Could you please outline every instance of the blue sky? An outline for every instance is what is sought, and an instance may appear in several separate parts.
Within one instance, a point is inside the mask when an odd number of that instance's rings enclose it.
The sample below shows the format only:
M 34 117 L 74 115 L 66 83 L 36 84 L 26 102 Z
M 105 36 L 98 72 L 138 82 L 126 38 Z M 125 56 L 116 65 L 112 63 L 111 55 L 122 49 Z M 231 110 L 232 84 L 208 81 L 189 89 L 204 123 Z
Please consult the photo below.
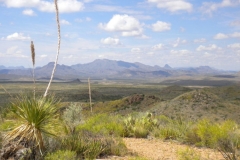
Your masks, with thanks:
M 69 65 L 81 63 L 81 64 L 90 62 L 96 59 L 102 59 L 121 60 L 129 62 L 139 62 L 150 65 L 155 65 L 164 66 L 166 63 L 173 67 L 194 67 L 206 65 L 219 69 L 228 70 L 240 70 L 240 0 L 214 0 L 210 1 L 184 0 L 91 0 L 59 0 L 62 42 L 59 60 L 59 63 Z M 36 66 L 42 66 L 55 59 L 57 42 L 57 30 L 53 2 L 48 0 L 0 0 L 0 65 L 11 66 L 20 66 L 31 67 L 30 46 L 30 42 L 34 41 L 36 53 Z

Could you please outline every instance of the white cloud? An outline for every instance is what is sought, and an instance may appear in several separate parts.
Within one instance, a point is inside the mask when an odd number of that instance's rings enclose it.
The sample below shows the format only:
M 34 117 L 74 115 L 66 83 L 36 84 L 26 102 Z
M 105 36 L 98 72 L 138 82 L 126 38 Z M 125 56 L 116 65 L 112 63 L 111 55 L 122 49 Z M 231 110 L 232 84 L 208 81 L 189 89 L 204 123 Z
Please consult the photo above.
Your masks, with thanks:
M 232 21 L 230 24 L 230 26 L 240 26 L 240 20 L 235 20 L 237 21 Z
M 85 21 L 87 22 L 90 22 L 92 19 L 89 17 L 84 18 L 86 19 L 76 18 L 75 21 L 76 22 L 80 23 Z
M 240 38 L 240 32 L 235 32 L 232 34 L 230 34 L 231 37 L 236 38 Z
M 9 34 L 6 38 L 2 38 L 2 39 L 11 40 L 28 40 L 32 39 L 28 36 L 24 36 L 23 33 L 16 33 L 18 32 L 14 33 L 10 35 Z
M 228 35 L 221 33 L 219 33 L 215 35 L 214 38 L 214 39 L 218 39 L 219 40 L 228 38 Z
M 94 0 L 82 0 L 86 3 L 88 3 L 92 1 Z
M 142 31 L 143 33 L 143 29 L 142 26 L 139 21 L 135 18 L 131 16 L 126 15 L 122 15 L 116 14 L 118 15 L 114 15 L 110 21 L 106 24 L 100 23 L 99 26 L 102 30 L 103 29 L 107 31 L 114 32 L 121 32 L 122 36 L 143 36 Z
M 236 43 L 232 44 L 230 44 L 226 47 L 233 49 L 240 49 L 240 43 Z
M 32 16 L 36 15 L 35 14 L 33 10 L 31 9 L 26 9 L 22 12 L 24 15 Z
M 71 23 L 66 20 L 62 19 L 61 21 L 60 19 L 60 23 L 63 25 L 70 25 Z
M 65 58 L 69 59 L 73 58 L 73 55 L 70 55 L 62 57 L 65 59 Z
M 141 49 L 139 48 L 133 48 L 132 47 L 131 52 L 136 53 L 142 52 L 141 51 Z
M 160 44 L 155 45 L 151 48 L 154 50 L 160 50 L 164 48 L 164 45 L 160 43 Z
M 88 21 L 88 22 L 92 20 L 90 17 L 86 17 L 86 21 Z
M 76 21 L 75 22 L 81 23 L 82 21 L 83 23 L 83 19 L 78 18 L 74 20 Z
M 199 38 L 201 39 L 196 39 L 195 38 L 194 43 L 202 43 L 206 42 L 206 39 L 205 38 Z
M 47 57 L 47 55 L 40 55 L 41 58 L 43 58 Z
M 24 7 L 24 8 L 28 7 L 29 8 L 36 8 L 41 11 L 46 12 L 55 12 L 55 7 L 53 2 L 51 2 L 44 0 L 5 0 L 3 1 L 7 7 L 20 8 Z M 76 12 L 80 11 L 84 9 L 84 4 L 81 2 L 77 0 L 59 0 L 58 2 L 59 12 L 63 13 L 72 12 Z
M 23 58 L 27 58 L 28 56 L 22 54 L 22 50 L 21 49 L 20 50 L 18 46 L 14 46 L 7 48 L 5 56 L 4 54 L 3 57 L 8 57 Z
M 126 7 L 117 6 L 103 5 L 94 5 L 92 8 L 93 11 L 108 12 L 113 12 L 117 13 L 115 12 L 119 13 L 128 14 L 134 15 L 133 14 L 137 15 L 135 14 L 140 14 L 141 12 L 129 9 Z
M 22 52 L 20 51 L 18 46 L 14 46 L 9 48 L 8 48 L 6 52 L 8 54 L 12 54 L 10 55 L 15 54 L 17 54 L 15 53 L 19 54 Z
M 185 11 L 190 12 L 191 12 L 193 7 L 191 6 L 193 5 L 185 0 L 148 0 L 148 2 L 156 4 L 158 8 L 163 9 L 165 9 L 171 12 Z
M 173 43 L 173 47 L 177 47 L 181 44 L 183 44 L 187 43 L 187 41 L 183 39 L 183 40 L 179 38 L 178 38 L 174 44 Z
M 169 23 L 164 22 L 160 21 L 155 22 L 157 23 L 152 24 L 152 30 L 158 32 L 166 31 L 171 29 L 171 24 Z
M 220 50 L 221 48 L 214 44 L 207 46 L 200 45 L 196 50 L 199 51 L 207 51 Z
M 171 50 L 170 53 L 171 54 L 178 56 L 185 56 L 191 53 L 189 50 L 184 49 L 182 50 Z
M 115 38 L 107 37 L 109 38 L 101 39 L 101 43 L 107 45 L 117 45 L 121 44 L 119 39 Z
M 181 27 L 180 26 L 180 31 L 183 32 L 185 32 L 185 28 Z
M 205 13 L 206 13 L 211 15 L 213 11 L 215 11 L 219 9 L 220 8 L 229 7 L 233 7 L 240 4 L 240 1 L 236 0 L 221 0 L 223 1 L 219 3 L 209 2 L 203 2 L 202 7 L 200 8 L 204 14 Z

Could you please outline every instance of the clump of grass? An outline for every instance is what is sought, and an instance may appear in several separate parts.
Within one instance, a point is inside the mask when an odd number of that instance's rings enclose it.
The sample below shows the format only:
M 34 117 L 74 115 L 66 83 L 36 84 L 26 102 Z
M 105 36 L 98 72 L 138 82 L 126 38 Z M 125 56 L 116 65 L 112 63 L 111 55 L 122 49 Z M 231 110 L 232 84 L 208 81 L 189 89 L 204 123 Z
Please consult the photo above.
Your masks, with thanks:
M 171 119 L 165 116 L 162 115 L 158 117 L 158 120 L 159 126 L 153 130 L 152 135 L 155 137 L 160 138 L 166 140 L 170 139 L 175 140 L 184 141 L 186 134 L 188 131 L 191 125 L 191 123 L 187 121 L 185 121 L 181 118 L 173 119 Z
M 180 150 L 177 152 L 179 160 L 200 160 L 201 158 L 200 154 L 198 153 L 194 150 L 188 147 L 187 148 Z
M 110 155 L 124 155 L 127 153 L 127 149 L 123 142 L 119 139 L 115 139 L 115 138 L 99 134 L 92 133 L 88 131 L 81 131 L 81 132 L 77 134 L 69 135 L 62 139 L 62 149 L 66 149 L 69 150 L 74 151 L 77 153 L 77 157 L 87 159 L 94 159 L 101 156 Z
M 77 160 L 76 155 L 77 154 L 73 151 L 65 150 L 59 150 L 53 153 L 48 153 L 45 157 L 44 159 L 47 160 Z
M 136 157 L 132 157 L 127 160 L 148 160 L 148 159 L 143 157 L 137 156 Z

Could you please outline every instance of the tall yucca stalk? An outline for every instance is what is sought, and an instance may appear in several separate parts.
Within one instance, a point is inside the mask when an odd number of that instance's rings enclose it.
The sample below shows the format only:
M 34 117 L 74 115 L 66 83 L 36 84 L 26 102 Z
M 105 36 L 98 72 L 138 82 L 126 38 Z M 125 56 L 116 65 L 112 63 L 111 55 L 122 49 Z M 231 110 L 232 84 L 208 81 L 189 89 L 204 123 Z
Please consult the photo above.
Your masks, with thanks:
M 60 32 L 61 34 L 60 30 L 59 15 L 58 4 L 58 0 L 53 1 L 55 2 L 56 17 L 58 32 L 58 42 L 57 53 L 55 61 L 53 70 L 52 71 L 51 77 L 45 92 L 44 95 L 44 97 L 46 97 L 48 93 L 48 91 L 50 88 L 50 86 L 52 82 L 54 76 L 54 72 L 55 73 L 58 60 L 60 48 L 61 38 Z
M 31 54 L 33 69 L 33 73 L 32 71 L 33 76 L 34 88 L 34 99 L 35 97 L 36 88 L 35 77 L 35 50 L 33 41 L 31 41 L 31 45 L 30 46 L 31 50 Z

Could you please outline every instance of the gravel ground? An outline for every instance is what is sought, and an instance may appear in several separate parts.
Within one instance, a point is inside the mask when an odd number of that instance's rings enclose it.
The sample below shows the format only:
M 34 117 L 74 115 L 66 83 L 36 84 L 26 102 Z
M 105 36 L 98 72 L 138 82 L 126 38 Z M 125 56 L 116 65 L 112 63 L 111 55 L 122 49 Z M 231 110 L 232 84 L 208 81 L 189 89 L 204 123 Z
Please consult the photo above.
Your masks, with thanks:
M 179 159 L 178 155 L 178 151 L 180 150 L 184 150 L 190 146 L 180 144 L 177 142 L 165 142 L 161 140 L 151 139 L 144 139 L 128 138 L 124 138 L 124 141 L 126 145 L 130 152 L 135 153 L 137 153 L 139 156 L 144 157 L 150 160 L 177 160 Z M 191 147 L 194 151 L 194 152 L 199 154 L 201 158 L 201 160 L 225 160 L 221 154 L 218 151 L 210 149 L 205 148 L 201 148 Z M 126 160 L 130 158 L 126 157 L 113 157 L 109 159 L 122 160 Z

